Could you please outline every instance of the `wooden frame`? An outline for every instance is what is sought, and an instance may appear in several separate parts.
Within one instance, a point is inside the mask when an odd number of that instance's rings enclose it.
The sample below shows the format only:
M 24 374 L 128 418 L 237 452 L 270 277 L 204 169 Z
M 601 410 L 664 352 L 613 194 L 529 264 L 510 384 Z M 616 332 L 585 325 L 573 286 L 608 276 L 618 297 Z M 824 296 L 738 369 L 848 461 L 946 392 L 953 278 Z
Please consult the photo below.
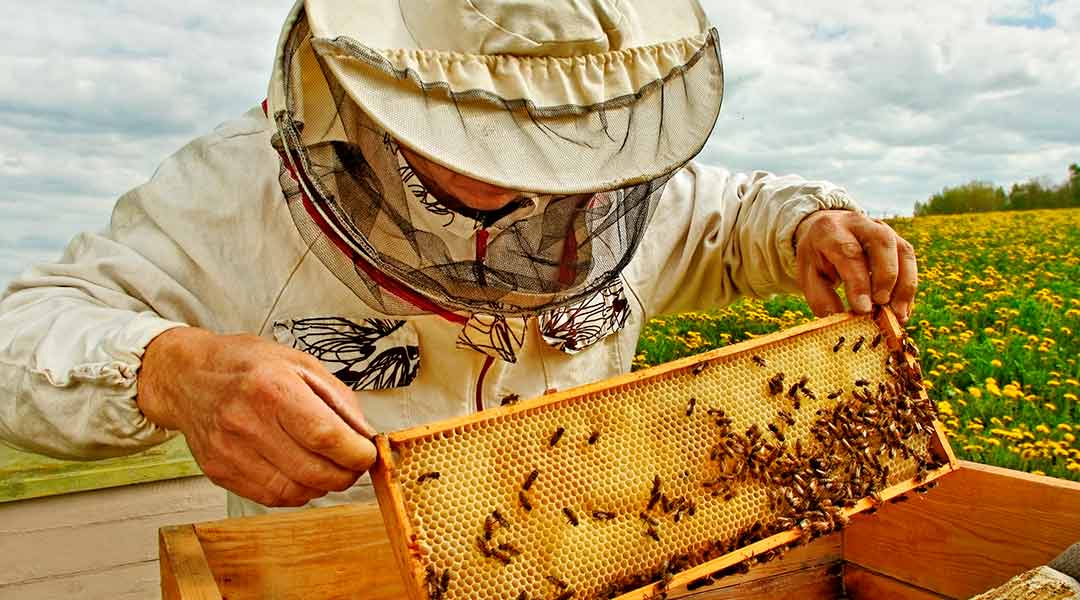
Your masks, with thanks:
M 725 357 L 747 354 L 785 340 L 831 327 L 860 317 L 849 314 L 841 314 L 742 343 L 611 379 L 507 406 L 492 409 L 377 437 L 379 459 L 371 474 L 395 556 L 406 580 L 406 590 L 410 600 L 427 600 L 423 552 L 406 510 L 401 486 L 396 475 L 394 448 L 400 445 L 502 418 L 520 416 L 572 403 L 579 399 L 647 380 L 692 369 Z M 669 590 L 680 589 L 694 581 L 735 565 L 755 556 L 797 541 L 802 535 L 799 529 L 793 528 L 673 576 L 666 584 Z M 958 464 L 939 423 L 935 423 L 929 450 L 945 465 L 921 479 L 902 481 L 884 490 L 876 500 L 864 499 L 843 513 L 849 517 L 914 490 L 955 470 Z M 885 335 L 890 350 L 900 350 L 905 333 L 890 309 L 882 308 L 875 314 L 875 323 Z M 620 596 L 618 600 L 645 600 L 662 592 L 658 583 Z M 908 365 L 918 367 L 916 358 L 907 355 Z M 921 398 L 927 399 L 926 391 L 921 391 Z
M 1020 572 L 1042 565 L 1080 538 L 1080 483 L 1036 476 L 962 461 L 957 471 L 941 479 L 939 488 L 900 504 L 889 504 L 873 515 L 857 515 L 848 529 L 789 552 L 783 559 L 755 567 L 749 574 L 724 579 L 708 590 L 672 594 L 670 598 L 760 600 L 779 597 L 796 597 L 808 600 L 839 599 L 845 591 L 850 600 L 906 599 L 910 600 L 963 599 L 997 586 Z M 324 600 L 353 596 L 370 600 L 396 600 L 406 595 L 379 508 L 372 503 L 164 528 L 160 532 L 161 589 L 164 600 L 253 600 L 257 599 Z

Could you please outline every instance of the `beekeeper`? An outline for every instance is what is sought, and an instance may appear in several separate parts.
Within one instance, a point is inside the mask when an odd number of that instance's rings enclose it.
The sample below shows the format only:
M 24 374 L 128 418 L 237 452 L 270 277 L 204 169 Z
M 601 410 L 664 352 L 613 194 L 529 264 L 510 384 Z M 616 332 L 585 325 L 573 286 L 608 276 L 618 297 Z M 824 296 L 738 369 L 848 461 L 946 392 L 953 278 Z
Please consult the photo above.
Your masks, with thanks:
M 229 491 L 229 515 L 248 515 L 279 507 L 341 503 L 370 493 L 362 475 L 374 461 L 373 434 L 485 409 L 513 396 L 527 398 L 628 372 L 642 326 L 653 315 L 726 305 L 739 297 L 802 291 L 817 315 L 845 310 L 834 289 L 843 281 L 851 309 L 868 313 L 873 303 L 889 304 L 906 319 L 917 287 L 913 249 L 887 226 L 864 217 L 842 187 L 767 173 L 737 174 L 692 162 L 713 131 L 721 104 L 723 77 L 718 38 L 696 0 L 469 0 L 308 0 L 297 3 L 283 28 L 267 102 L 167 158 L 149 181 L 120 198 L 105 233 L 77 235 L 59 262 L 33 267 L 13 283 L 0 304 L 0 438 L 22 449 L 62 458 L 97 459 L 139 452 L 181 433 L 209 479 Z

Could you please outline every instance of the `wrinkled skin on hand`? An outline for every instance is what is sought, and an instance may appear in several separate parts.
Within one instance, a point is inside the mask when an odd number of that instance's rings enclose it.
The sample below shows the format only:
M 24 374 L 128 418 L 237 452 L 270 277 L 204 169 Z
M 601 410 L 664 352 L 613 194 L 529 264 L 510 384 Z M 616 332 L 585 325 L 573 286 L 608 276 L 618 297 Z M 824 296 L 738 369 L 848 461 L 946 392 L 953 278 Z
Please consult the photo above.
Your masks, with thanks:
M 357 406 L 353 391 L 328 372 L 316 358 L 288 347 L 250 335 L 225 336 L 194 328 L 176 328 L 160 335 L 148 345 L 139 374 L 137 404 L 149 420 L 160 426 L 183 432 L 194 458 L 211 481 L 241 496 L 270 507 L 301 506 L 332 491 L 347 490 L 376 461 L 376 450 L 370 439 L 375 433 Z
M 863 314 L 870 313 L 874 304 L 889 305 L 903 324 L 910 318 L 918 283 L 918 267 L 913 247 L 886 224 L 852 211 L 836 210 L 822 210 L 807 216 L 795 231 L 799 284 L 812 310 L 818 317 L 845 311 L 844 305 L 836 291 L 838 284 L 843 283 L 849 305 L 853 311 Z

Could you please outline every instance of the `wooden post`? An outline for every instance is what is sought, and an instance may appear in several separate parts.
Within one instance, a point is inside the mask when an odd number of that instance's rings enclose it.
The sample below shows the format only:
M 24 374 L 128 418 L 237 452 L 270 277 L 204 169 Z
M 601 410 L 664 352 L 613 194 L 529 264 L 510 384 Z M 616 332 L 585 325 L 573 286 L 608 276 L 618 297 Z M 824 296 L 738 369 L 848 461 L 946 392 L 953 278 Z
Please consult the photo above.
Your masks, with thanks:
M 159 557 L 162 600 L 223 600 L 193 526 L 184 525 L 173 527 L 164 527 L 159 530 Z

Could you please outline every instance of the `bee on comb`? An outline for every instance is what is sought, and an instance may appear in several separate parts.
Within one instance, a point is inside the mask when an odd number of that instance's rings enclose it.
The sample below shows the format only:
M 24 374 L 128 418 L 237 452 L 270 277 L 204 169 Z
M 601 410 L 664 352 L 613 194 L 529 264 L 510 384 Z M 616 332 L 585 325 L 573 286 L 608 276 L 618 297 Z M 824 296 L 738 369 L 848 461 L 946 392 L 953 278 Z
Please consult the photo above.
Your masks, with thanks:
M 437 480 L 441 477 L 441 473 L 437 471 L 425 473 L 418 477 L 417 483 L 422 484 L 428 481 Z
M 534 469 L 527 477 L 522 486 L 522 490 L 527 491 L 531 488 L 537 479 L 539 475 L 539 470 Z
M 853 353 L 859 352 L 866 340 L 865 336 L 860 336 L 853 346 L 852 349 Z

